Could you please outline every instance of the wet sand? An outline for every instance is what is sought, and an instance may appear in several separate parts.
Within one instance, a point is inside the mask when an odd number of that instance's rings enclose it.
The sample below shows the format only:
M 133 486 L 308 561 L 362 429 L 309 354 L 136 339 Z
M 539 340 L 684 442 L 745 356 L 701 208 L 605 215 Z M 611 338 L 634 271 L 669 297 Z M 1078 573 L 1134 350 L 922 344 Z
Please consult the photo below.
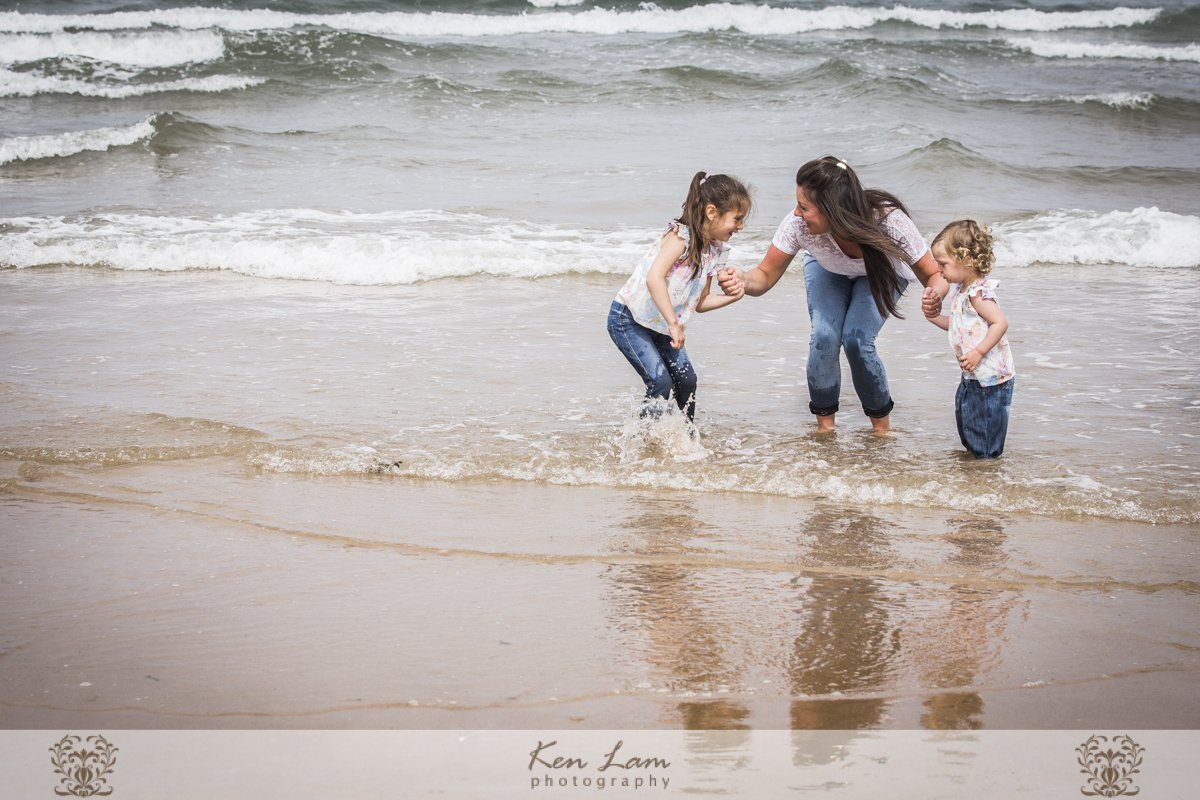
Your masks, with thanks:
M 1200 590 L 1195 527 L 902 508 L 741 494 L 557 486 L 511 481 L 439 482 L 392 476 L 309 476 L 264 472 L 232 457 L 103 467 L 6 462 L 0 466 L 4 558 L 0 564 L 0 725 L 6 728 L 174 728 L 623 729 L 627 728 L 1148 729 L 1195 728 L 1200 721 Z

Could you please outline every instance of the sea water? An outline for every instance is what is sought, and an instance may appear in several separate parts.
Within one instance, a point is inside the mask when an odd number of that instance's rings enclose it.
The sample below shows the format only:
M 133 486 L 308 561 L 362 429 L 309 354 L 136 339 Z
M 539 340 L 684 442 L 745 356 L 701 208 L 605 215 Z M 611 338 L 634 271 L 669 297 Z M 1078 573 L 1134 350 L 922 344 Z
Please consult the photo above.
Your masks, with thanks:
M 1059 3 L 537 2 L 345 3 L 20 3 L 0 13 L 0 276 L 3 317 L 3 455 L 12 461 L 91 465 L 223 455 L 269 473 L 364 474 L 725 491 L 952 509 L 981 509 L 1189 524 L 1200 521 L 1195 303 L 1200 297 L 1200 10 L 1183 2 Z M 1019 378 L 1006 457 L 986 470 L 963 459 L 951 416 L 957 373 L 943 334 L 922 319 L 912 290 L 879 339 L 897 403 L 890 440 L 870 439 L 846 374 L 838 438 L 812 438 L 804 377 L 808 322 L 797 268 L 770 294 L 695 320 L 687 344 L 701 375 L 699 444 L 630 428 L 641 385 L 603 333 L 607 304 L 640 254 L 675 214 L 695 170 L 734 172 L 755 187 L 755 214 L 735 241 L 734 264 L 753 267 L 791 206 L 795 167 L 826 152 L 848 160 L 868 184 L 898 193 L 928 238 L 953 218 L 972 216 L 994 227 L 1001 306 L 1008 316 Z

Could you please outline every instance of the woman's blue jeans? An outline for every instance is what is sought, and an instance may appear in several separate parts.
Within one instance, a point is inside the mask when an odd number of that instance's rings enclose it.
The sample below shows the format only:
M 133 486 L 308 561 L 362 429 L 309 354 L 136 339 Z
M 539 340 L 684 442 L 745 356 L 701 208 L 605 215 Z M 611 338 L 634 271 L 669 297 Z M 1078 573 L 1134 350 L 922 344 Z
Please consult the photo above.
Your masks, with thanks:
M 838 412 L 841 383 L 840 350 L 845 349 L 855 389 L 866 415 L 875 418 L 888 417 L 893 407 L 885 368 L 876 351 L 875 339 L 885 320 L 877 308 L 866 276 L 850 277 L 826 271 L 811 255 L 806 255 L 803 266 L 809 314 L 812 328 L 807 373 L 811 413 L 822 417 Z M 908 284 L 901 278 L 901 286 L 896 295 L 897 301 Z
M 1015 383 L 1015 378 L 1011 378 L 1003 383 L 991 386 L 982 386 L 978 381 L 963 377 L 957 390 L 955 401 L 955 416 L 961 443 L 977 458 L 997 458 L 1003 453 Z
M 634 320 L 628 308 L 621 302 L 613 301 L 608 317 L 607 329 L 616 346 L 638 373 L 646 386 L 646 399 L 659 398 L 665 400 L 672 396 L 690 422 L 694 417 L 697 376 L 684 348 L 674 349 L 670 343 L 670 337 L 643 326 Z M 654 414 L 654 407 L 648 404 L 642 414 Z

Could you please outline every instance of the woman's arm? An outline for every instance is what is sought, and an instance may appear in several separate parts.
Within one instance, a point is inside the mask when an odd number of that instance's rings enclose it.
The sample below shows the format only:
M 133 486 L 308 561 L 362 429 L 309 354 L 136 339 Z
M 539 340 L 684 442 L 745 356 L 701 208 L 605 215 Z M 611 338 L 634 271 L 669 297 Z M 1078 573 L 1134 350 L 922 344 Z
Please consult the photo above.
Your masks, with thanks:
M 659 251 L 648 272 L 646 280 L 648 292 L 669 328 L 672 347 L 679 349 L 683 348 L 684 336 L 683 328 L 679 323 L 670 300 L 666 277 L 667 271 L 681 256 L 685 247 L 684 241 L 675 233 L 669 232 L 663 236 Z
M 925 288 L 921 301 L 923 314 L 929 319 L 936 324 L 935 318 L 940 314 L 942 302 L 949 292 L 949 285 L 940 274 L 937 263 L 930 250 L 926 250 L 922 257 L 912 265 L 913 272 Z
M 789 266 L 795 255 L 784 252 L 772 244 L 758 266 L 744 272 L 733 269 L 722 270 L 718 275 L 718 280 L 723 292 L 740 296 L 743 292 L 752 296 L 760 296 L 768 291 L 777 283 Z
M 940 274 L 937 263 L 930 250 L 926 250 L 920 259 L 912 265 L 912 270 L 924 287 L 931 287 L 938 291 L 939 300 L 944 300 L 949 290 L 949 285 Z
M 742 292 L 731 294 L 713 295 L 710 293 L 712 278 L 711 276 L 706 279 L 705 284 L 696 306 L 696 311 L 702 313 L 720 308 L 728 305 L 739 300 L 744 296 Z

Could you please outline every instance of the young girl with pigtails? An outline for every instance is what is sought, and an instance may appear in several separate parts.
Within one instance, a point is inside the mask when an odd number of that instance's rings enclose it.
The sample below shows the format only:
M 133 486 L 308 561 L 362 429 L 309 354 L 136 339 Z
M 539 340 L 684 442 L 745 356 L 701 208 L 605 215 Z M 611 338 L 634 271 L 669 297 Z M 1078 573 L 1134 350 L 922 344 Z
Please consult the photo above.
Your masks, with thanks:
M 728 239 L 743 228 L 751 206 L 750 192 L 737 178 L 722 174 L 710 175 L 702 171 L 693 176 L 680 216 L 669 224 L 660 238 L 652 245 L 611 304 L 607 325 L 610 337 L 646 385 L 643 416 L 661 413 L 655 399 L 673 399 L 690 423 L 694 419 L 697 376 L 684 348 L 685 328 L 693 312 L 707 312 L 736 302 L 744 293 L 710 294 L 713 275 L 725 264 Z

